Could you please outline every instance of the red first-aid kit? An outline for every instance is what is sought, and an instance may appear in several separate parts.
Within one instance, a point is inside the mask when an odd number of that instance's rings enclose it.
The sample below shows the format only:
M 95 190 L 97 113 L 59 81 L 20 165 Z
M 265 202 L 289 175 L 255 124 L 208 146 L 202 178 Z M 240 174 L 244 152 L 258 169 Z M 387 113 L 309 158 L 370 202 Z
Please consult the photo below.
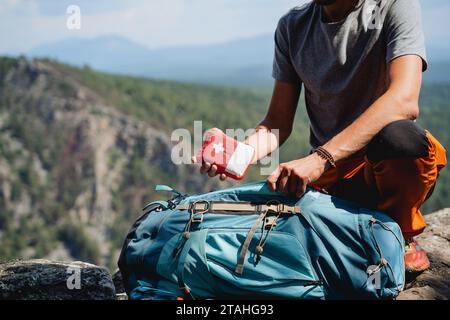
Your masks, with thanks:
M 238 141 L 224 134 L 220 129 L 214 128 L 206 132 L 204 142 L 202 147 L 198 154 L 197 158 L 209 163 L 216 165 L 218 174 L 223 174 L 236 180 L 240 180 L 244 178 L 252 162 L 255 152 L 254 148 L 244 143 Z

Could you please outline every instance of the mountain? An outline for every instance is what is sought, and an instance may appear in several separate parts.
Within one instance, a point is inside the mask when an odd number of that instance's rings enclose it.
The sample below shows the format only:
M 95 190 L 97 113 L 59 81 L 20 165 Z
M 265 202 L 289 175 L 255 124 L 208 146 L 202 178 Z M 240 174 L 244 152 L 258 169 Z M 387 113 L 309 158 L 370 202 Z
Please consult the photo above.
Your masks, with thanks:
M 171 160 L 172 145 L 171 134 L 175 128 L 185 128 L 192 132 L 194 120 L 203 120 L 203 131 L 210 127 L 250 129 L 263 118 L 270 98 L 270 92 L 152 80 L 97 72 L 87 67 L 79 68 L 44 60 L 0 58 L 0 260 L 42 258 L 54 260 L 68 260 L 77 259 L 107 266 L 113 269 L 126 232 L 139 215 L 144 204 L 156 199 L 168 199 L 171 194 L 159 194 L 153 191 L 154 184 L 168 184 L 183 192 L 204 192 L 230 185 L 200 176 L 194 165 L 175 165 Z M 450 85 L 424 86 L 421 101 L 421 124 L 428 129 L 446 146 L 450 146 L 450 138 L 448 134 Z M 308 123 L 303 102 L 300 103 L 293 135 L 281 150 L 281 161 L 292 160 L 308 153 Z M 426 214 L 450 205 L 450 174 L 445 169 L 434 193 L 423 209 Z M 265 179 L 256 167 L 252 167 L 245 182 Z
M 431 62 L 429 66 L 429 68 L 423 75 L 423 81 L 426 83 L 450 83 L 450 61 L 438 61 L 436 62 Z
M 450 45 L 446 44 L 442 44 L 438 45 L 434 44 L 427 46 L 427 54 L 429 62 L 429 67 L 427 71 L 423 74 L 423 79 L 425 83 L 450 83 Z
M 73 65 L 80 66 L 87 64 L 100 70 L 126 73 L 128 68 L 133 65 L 136 66 L 146 60 L 149 54 L 149 50 L 145 47 L 127 39 L 119 36 L 103 36 L 91 39 L 71 38 L 47 44 L 41 45 L 33 49 L 29 53 L 31 56 L 48 57 L 60 60 Z
M 221 44 L 177 47 L 152 50 L 119 36 L 104 36 L 91 39 L 73 38 L 42 45 L 31 50 L 26 54 L 32 57 L 47 57 L 78 66 L 88 65 L 96 69 L 109 72 L 155 78 L 220 84 L 225 83 L 238 85 L 245 84 L 262 83 L 266 84 L 270 79 L 273 48 L 273 37 L 265 35 L 247 39 L 241 39 Z
M 32 57 L 47 57 L 78 66 L 89 65 L 95 69 L 108 72 L 148 77 L 153 78 L 186 81 L 210 84 L 255 87 L 268 87 L 272 85 L 271 73 L 273 54 L 273 35 L 265 35 L 244 39 L 240 39 L 220 44 L 166 48 L 162 49 L 151 50 L 139 44 L 119 36 L 110 35 L 91 39 L 79 38 L 73 38 L 42 45 L 26 53 Z M 429 46 L 428 52 L 431 67 L 424 75 L 425 82 L 445 82 L 450 83 L 450 46 Z
M 428 45 L 427 46 L 427 55 L 429 60 L 435 63 L 450 62 L 450 44 L 444 43 L 437 44 L 433 43 Z

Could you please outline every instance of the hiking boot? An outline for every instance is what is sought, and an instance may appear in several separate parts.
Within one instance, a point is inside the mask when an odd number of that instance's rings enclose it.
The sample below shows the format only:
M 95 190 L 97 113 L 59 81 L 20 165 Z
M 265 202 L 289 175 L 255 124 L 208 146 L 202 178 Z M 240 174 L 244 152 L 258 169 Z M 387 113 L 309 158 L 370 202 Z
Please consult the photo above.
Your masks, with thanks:
M 424 271 L 430 267 L 430 262 L 423 248 L 419 245 L 415 239 L 408 239 L 404 242 L 406 242 L 405 253 L 404 257 L 406 273 L 413 274 L 419 273 Z

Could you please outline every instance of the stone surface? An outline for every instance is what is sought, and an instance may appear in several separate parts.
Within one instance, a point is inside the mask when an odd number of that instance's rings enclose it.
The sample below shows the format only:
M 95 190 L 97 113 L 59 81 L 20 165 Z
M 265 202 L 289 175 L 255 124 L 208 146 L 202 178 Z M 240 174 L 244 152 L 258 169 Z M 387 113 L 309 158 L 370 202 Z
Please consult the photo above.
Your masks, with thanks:
M 21 300 L 116 300 L 115 288 L 111 277 L 107 269 L 90 264 L 81 262 L 57 262 L 46 260 L 31 260 L 27 261 L 16 261 L 0 264 L 0 299 Z M 77 275 L 79 275 L 79 282 L 77 282 Z
M 125 289 L 123 283 L 122 275 L 120 271 L 121 270 L 116 270 L 112 277 L 114 285 L 116 290 L 116 294 L 118 294 L 125 293 Z
M 431 263 L 430 269 L 424 272 L 408 283 L 403 291 L 398 298 L 400 300 L 439 300 L 443 299 L 450 300 L 450 207 L 425 217 L 428 224 L 428 226 L 424 233 L 417 237 L 417 241 L 426 251 Z

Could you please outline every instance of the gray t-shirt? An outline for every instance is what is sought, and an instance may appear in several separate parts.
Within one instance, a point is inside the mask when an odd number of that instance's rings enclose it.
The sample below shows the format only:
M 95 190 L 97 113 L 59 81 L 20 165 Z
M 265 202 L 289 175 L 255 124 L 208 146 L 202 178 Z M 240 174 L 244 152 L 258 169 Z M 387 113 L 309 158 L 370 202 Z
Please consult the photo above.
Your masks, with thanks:
M 275 54 L 273 72 L 273 77 L 277 80 L 304 85 L 307 111 L 311 121 L 311 145 L 315 147 L 322 145 L 348 126 L 386 91 L 388 83 L 388 63 L 397 57 L 410 54 L 422 57 L 424 72 L 427 67 L 424 39 L 421 22 L 421 12 L 419 0 L 359 0 L 355 10 L 351 12 L 345 20 L 335 23 L 326 23 L 321 6 L 311 2 L 293 9 L 280 19 L 275 35 Z

